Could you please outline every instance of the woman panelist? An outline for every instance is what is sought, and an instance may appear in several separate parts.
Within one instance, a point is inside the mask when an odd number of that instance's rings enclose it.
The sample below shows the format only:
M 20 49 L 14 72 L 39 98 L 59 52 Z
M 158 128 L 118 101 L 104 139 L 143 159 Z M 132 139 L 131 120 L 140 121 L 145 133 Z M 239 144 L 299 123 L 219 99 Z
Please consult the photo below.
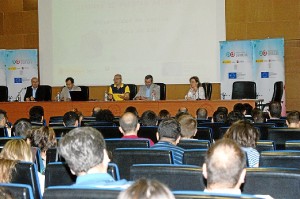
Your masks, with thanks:
M 196 100 L 205 99 L 205 95 L 204 88 L 202 87 L 198 77 L 197 76 L 193 76 L 189 79 L 190 83 L 190 88 L 186 96 L 185 97 L 186 100 Z

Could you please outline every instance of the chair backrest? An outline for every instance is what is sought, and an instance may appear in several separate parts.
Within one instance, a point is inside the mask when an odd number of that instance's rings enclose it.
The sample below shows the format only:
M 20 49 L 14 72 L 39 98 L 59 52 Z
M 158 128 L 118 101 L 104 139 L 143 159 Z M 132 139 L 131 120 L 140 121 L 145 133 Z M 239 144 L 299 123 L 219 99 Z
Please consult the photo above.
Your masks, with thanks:
M 253 195 L 243 194 L 231 194 L 219 193 L 215 193 L 199 191 L 173 191 L 173 193 L 176 199 L 240 199 L 238 198 L 245 199 L 261 199 L 261 197 Z
M 259 129 L 260 133 L 260 140 L 267 140 L 268 131 L 268 127 L 269 128 L 275 127 L 275 124 L 273 123 L 253 123 L 253 126 Z
M 210 141 L 208 140 L 203 140 L 187 139 L 182 139 L 177 145 L 177 146 L 182 148 L 185 149 L 208 149 L 210 146 Z
M 203 179 L 202 172 L 202 168 L 197 166 L 187 165 L 181 165 L 159 164 L 133 164 L 130 169 L 130 180 L 134 181 L 140 179 L 140 178 L 155 179 L 165 184 L 172 190 L 205 190 L 205 185 Z
M 43 99 L 43 101 L 51 101 L 52 95 L 52 87 L 48 85 L 41 85 L 40 84 L 39 89 L 42 89 L 42 93 L 44 94 Z
M 287 127 L 286 120 L 287 119 L 268 119 L 266 123 L 274 123 L 275 125 L 275 127 Z
M 49 120 L 49 123 L 54 122 L 63 122 L 63 116 L 51 116 Z
M 96 121 L 87 121 L 89 122 L 84 121 L 83 123 L 82 121 L 82 126 L 116 126 L 114 122 L 110 122 Z
M 130 100 L 133 100 L 137 93 L 137 86 L 134 84 L 127 84 L 129 88 L 130 92 Z
M 191 149 L 189 150 L 185 150 L 183 156 L 183 164 L 194 165 L 202 167 L 203 163 L 205 162 L 205 158 L 207 151 L 207 149 Z
M 4 127 L 0 127 L 0 137 L 5 138 L 8 136 L 7 133 L 6 128 Z
M 130 167 L 134 164 L 173 164 L 173 162 L 172 151 L 168 150 L 147 149 L 143 148 L 118 148 L 113 151 L 113 155 L 112 162 L 117 164 L 119 168 L 120 174 L 121 179 L 125 178 L 125 179 L 129 180 L 130 176 Z
M 55 187 L 50 187 L 45 190 L 43 197 L 45 199 L 55 199 L 59 198 L 68 199 L 83 199 L 81 198 L 97 199 L 101 198 L 102 199 L 116 199 L 121 191 L 122 191 L 122 189 L 104 188 L 97 188 L 87 187 L 81 186 L 83 187 L 77 186 L 53 186 Z
M 8 101 L 8 87 L 6 86 L 0 86 L 0 102 L 4 102 Z
M 208 127 L 212 129 L 212 137 L 215 141 L 216 140 L 220 138 L 220 127 L 224 127 L 228 126 L 224 123 L 220 122 L 216 122 L 214 123 L 211 122 L 207 123 L 203 123 L 199 124 L 198 128 L 199 127 Z
M 258 141 L 257 141 L 256 145 L 256 149 L 260 154 L 263 151 L 274 151 L 276 149 L 274 141 L 268 140 L 260 140 Z
M 158 127 L 156 126 L 141 126 L 138 132 L 138 137 L 151 139 L 154 143 L 158 142 L 156 135 Z
M 164 83 L 154 83 L 159 86 L 160 86 L 160 100 L 166 100 L 166 84 Z
M 285 142 L 289 140 L 300 140 L 300 129 L 294 128 L 269 128 L 268 131 L 268 140 L 272 140 L 275 142 L 276 148 L 277 149 L 284 149 L 285 145 Z
M 56 137 L 62 137 L 70 131 L 76 127 L 70 127 L 58 126 L 54 126 L 52 127 L 55 133 Z
M 84 101 L 89 101 L 89 87 L 87 86 L 78 86 L 81 88 L 81 92 L 83 96 L 84 97 L 82 97 Z
M 272 98 L 271 102 L 272 101 L 280 102 L 281 104 L 282 95 L 283 97 L 284 86 L 282 81 L 278 81 L 274 83 L 274 90 Z
M 204 82 L 206 83 L 202 83 L 202 87 L 204 88 L 205 96 L 206 99 L 209 100 L 211 99 L 212 91 L 212 83 L 210 83 Z
M 69 166 L 66 163 L 62 162 L 52 162 L 47 165 L 45 173 L 45 188 L 52 186 L 73 185 L 76 181 L 77 176 L 71 173 Z M 117 165 L 113 163 L 109 163 L 107 170 L 107 173 L 111 175 L 115 180 L 119 180 L 120 179 L 119 172 Z
M 27 185 L 31 186 L 32 190 L 33 190 L 34 198 L 39 199 L 41 199 L 42 198 L 40 190 L 40 186 L 38 177 L 36 165 L 34 163 L 28 162 L 20 162 L 15 165 L 15 170 L 13 170 L 12 174 L 12 178 L 11 183 L 27 184 Z
M 11 194 L 11 199 L 12 198 L 29 199 L 34 199 L 33 192 L 31 186 L 25 184 L 9 183 L 0 183 L 0 188 L 5 191 L 7 192 L 5 193 Z M 1 199 L 2 197 L 6 198 L 10 198 L 10 197 L 4 197 L 2 194 Z
M 124 135 L 119 131 L 119 127 L 115 126 L 92 126 L 95 128 L 100 131 L 103 136 L 105 139 L 110 138 L 120 138 Z
M 106 147 L 107 151 L 113 152 L 116 148 L 148 148 L 150 147 L 150 143 L 148 139 L 128 139 L 116 138 L 114 139 L 105 139 Z
M 208 127 L 199 127 L 198 126 L 197 131 L 194 137 L 193 137 L 194 139 L 203 140 L 208 140 L 212 143 L 213 142 L 212 129 Z
M 247 171 L 244 185 L 243 186 L 243 193 L 250 194 L 270 195 L 274 198 L 284 198 L 295 199 L 299 197 L 300 193 L 299 185 L 300 181 L 300 172 L 299 170 L 284 168 L 247 168 Z
M 262 167 L 279 167 L 292 168 L 296 168 L 300 169 L 300 151 L 286 150 L 279 150 L 277 151 L 262 151 L 260 155 L 259 166 Z
M 24 139 L 21 137 L 0 137 L 0 146 L 4 146 L 8 141 L 16 139 Z
M 55 162 L 65 162 L 64 158 L 61 156 L 60 156 L 56 147 L 51 148 L 47 149 L 46 154 L 46 165 L 48 165 L 48 163 Z
M 300 150 L 300 140 L 289 140 L 285 142 L 285 149 L 288 150 Z
M 232 92 L 232 99 L 256 99 L 257 95 L 256 94 L 256 83 L 251 81 L 237 81 L 233 83 Z

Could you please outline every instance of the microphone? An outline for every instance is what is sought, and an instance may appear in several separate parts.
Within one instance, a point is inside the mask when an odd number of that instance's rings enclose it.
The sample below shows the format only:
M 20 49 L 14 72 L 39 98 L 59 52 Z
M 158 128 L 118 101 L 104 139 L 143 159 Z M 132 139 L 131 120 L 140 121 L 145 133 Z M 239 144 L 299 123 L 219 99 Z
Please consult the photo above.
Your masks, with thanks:
M 21 89 L 18 93 L 16 99 L 16 101 L 20 102 L 21 100 L 21 93 L 22 91 L 27 89 L 27 87 L 25 87 L 21 88 Z

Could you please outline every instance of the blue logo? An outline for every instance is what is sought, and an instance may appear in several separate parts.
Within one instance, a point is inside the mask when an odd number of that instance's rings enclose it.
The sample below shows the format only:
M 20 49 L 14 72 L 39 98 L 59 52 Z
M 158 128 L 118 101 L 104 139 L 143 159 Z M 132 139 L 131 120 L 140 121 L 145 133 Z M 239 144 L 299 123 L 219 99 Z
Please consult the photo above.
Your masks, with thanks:
M 228 78 L 231 79 L 236 79 L 237 77 L 237 73 L 228 73 Z
M 261 78 L 269 78 L 269 72 L 261 72 Z
M 14 83 L 22 83 L 22 78 L 14 78 Z

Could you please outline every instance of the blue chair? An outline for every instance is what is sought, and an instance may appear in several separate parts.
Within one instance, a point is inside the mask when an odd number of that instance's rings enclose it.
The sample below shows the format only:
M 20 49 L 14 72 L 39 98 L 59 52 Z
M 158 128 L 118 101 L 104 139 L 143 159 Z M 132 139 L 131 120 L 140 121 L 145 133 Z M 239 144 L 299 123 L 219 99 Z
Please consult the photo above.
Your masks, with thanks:
M 177 145 L 177 146 L 182 148 L 185 149 L 209 149 L 210 145 L 211 144 L 209 140 L 203 140 L 187 139 L 182 139 Z
M 279 150 L 277 151 L 262 151 L 260 155 L 259 166 L 262 167 L 279 167 L 292 168 L 296 168 L 300 169 L 300 151 L 292 150 Z
M 194 137 L 193 137 L 194 139 L 203 140 L 209 140 L 212 144 L 213 140 L 212 129 L 208 127 L 197 127 L 197 131 Z
M 236 199 L 240 198 L 245 199 L 256 199 L 260 198 L 253 195 L 241 194 L 242 195 L 232 194 L 213 193 L 198 191 L 173 191 L 173 193 L 176 199 Z
M 15 198 L 30 199 L 34 199 L 32 188 L 30 185 L 14 183 L 0 183 L 0 188 L 3 190 L 7 191 L 7 193 L 11 194 L 11 198 Z M 7 198 L 9 198 L 8 196 Z M 2 199 L 2 196 L 1 197 Z
M 260 154 L 263 151 L 272 151 L 276 150 L 276 147 L 274 141 L 268 140 L 260 140 L 258 141 L 257 141 L 256 145 L 256 149 Z
M 205 162 L 205 158 L 207 151 L 207 149 L 192 149 L 188 150 L 185 150 L 183 156 L 183 164 L 192 165 L 194 165 L 202 167 L 203 163 Z
M 300 140 L 289 140 L 285 142 L 285 149 L 288 150 L 300 150 Z

